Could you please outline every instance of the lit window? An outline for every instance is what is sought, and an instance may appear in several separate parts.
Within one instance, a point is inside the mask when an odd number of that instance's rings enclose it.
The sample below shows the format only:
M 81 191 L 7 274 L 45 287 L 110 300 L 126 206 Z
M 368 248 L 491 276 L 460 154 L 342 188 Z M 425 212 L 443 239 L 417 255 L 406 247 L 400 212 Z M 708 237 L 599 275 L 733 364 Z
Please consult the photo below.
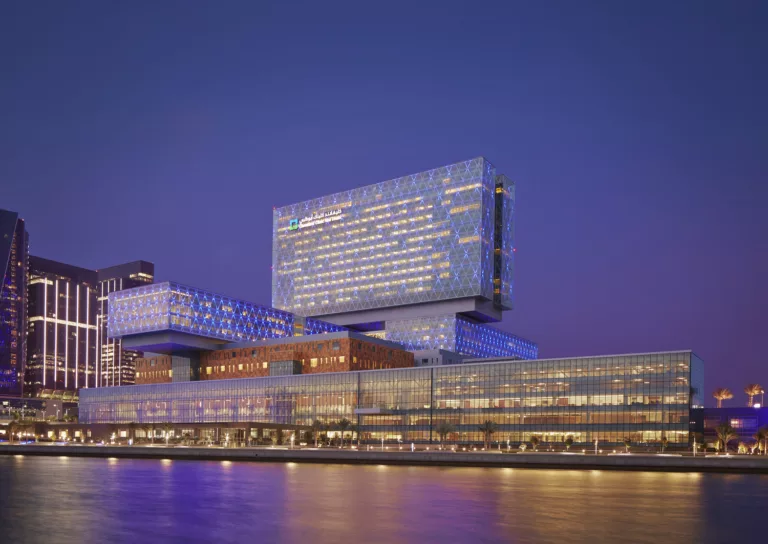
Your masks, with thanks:
M 266 369 L 267 367 L 268 369 L 268 362 L 263 362 L 262 364 L 262 368 Z
M 206 370 L 206 374 L 209 375 L 212 373 L 212 369 L 211 367 L 207 367 Z
M 238 370 L 242 371 L 243 369 L 243 365 L 241 362 L 238 366 Z
M 220 372 L 225 372 L 225 365 L 221 365 L 220 370 L 222 371 Z
M 344 363 L 345 361 L 345 356 L 341 355 L 343 356 L 339 356 L 339 362 Z
M 317 367 L 318 361 L 318 359 L 316 358 L 312 358 L 310 359 L 311 367 L 313 368 Z

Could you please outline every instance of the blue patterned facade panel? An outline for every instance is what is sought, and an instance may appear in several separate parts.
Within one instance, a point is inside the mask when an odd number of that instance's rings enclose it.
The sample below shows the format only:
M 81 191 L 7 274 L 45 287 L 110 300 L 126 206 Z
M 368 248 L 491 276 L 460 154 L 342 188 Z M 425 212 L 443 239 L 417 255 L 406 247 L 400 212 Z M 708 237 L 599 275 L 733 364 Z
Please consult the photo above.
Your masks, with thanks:
M 471 160 L 275 209 L 273 215 L 272 305 L 299 315 L 314 316 L 468 297 L 480 297 L 493 300 L 494 286 L 495 168 L 484 157 Z
M 456 343 L 454 351 L 458 353 L 478 358 L 511 357 L 522 359 L 538 359 L 538 347 L 535 343 L 485 324 L 475 323 L 457 317 L 456 324 Z
M 483 358 L 498 357 L 512 357 L 522 359 L 536 359 L 538 355 L 538 346 L 532 342 L 485 324 L 475 323 L 452 314 L 450 315 L 389 321 L 386 322 L 385 339 L 399 343 L 409 350 L 427 350 L 444 349 L 471 357 Z

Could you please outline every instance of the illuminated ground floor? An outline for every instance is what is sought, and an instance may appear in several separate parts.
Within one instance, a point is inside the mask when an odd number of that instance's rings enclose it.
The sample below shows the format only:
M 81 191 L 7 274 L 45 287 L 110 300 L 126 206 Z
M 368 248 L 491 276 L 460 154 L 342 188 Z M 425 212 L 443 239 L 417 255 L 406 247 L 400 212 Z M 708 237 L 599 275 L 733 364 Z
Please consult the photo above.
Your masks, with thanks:
M 239 425 L 246 432 L 254 424 L 290 425 L 307 430 L 316 420 L 328 425 L 323 434 L 332 436 L 340 420 L 347 420 L 361 443 L 424 443 L 481 444 L 487 435 L 480 427 L 491 421 L 491 442 L 498 444 L 529 442 L 534 435 L 543 444 L 563 443 L 570 436 L 576 444 L 615 443 L 651 444 L 665 439 L 671 444 L 688 445 L 692 406 L 701 405 L 700 395 L 703 390 L 701 360 L 689 351 L 526 361 L 497 360 L 446 366 L 157 384 L 81 390 L 80 422 L 91 424 L 173 424 L 177 427 L 198 424 Z

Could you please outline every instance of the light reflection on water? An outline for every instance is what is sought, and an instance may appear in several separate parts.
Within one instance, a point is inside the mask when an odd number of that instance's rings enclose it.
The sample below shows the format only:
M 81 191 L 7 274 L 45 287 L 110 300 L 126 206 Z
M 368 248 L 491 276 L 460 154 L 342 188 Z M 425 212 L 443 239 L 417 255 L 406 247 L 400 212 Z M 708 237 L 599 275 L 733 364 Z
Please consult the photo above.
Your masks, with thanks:
M 633 472 L 329 465 L 131 460 L 23 457 L 0 457 L 0 542 L 38 543 L 75 542 L 249 542 L 320 543 L 529 542 L 692 542 L 732 542 L 740 536 L 764 534 L 764 513 L 768 505 L 768 476 Z

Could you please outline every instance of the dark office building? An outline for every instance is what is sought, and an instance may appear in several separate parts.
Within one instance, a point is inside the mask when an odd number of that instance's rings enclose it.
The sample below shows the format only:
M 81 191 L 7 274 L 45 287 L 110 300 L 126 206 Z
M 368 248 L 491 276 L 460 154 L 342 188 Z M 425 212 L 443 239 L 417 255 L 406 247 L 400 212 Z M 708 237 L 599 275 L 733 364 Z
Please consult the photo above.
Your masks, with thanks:
M 31 397 L 77 399 L 77 389 L 96 386 L 96 320 L 97 310 L 96 289 L 98 284 L 97 275 L 94 271 L 38 257 L 31 256 L 29 269 L 28 302 L 29 329 L 28 336 L 28 355 L 25 379 L 25 395 Z
M 0 286 L 0 395 L 21 396 L 23 391 L 23 379 L 26 359 L 27 295 L 28 253 L 29 240 L 24 220 L 19 218 L 17 213 L 0 209 L 0 278 L 2 282 Z
M 692 430 L 702 436 L 705 445 L 714 445 L 718 440 L 716 428 L 721 425 L 730 425 L 739 437 L 729 443 L 729 450 L 736 450 L 740 442 L 751 444 L 755 443 L 755 435 L 759 429 L 768 428 L 768 407 L 763 407 L 761 403 L 755 403 L 754 406 L 737 406 L 718 408 L 700 408 L 692 411 Z
M 154 277 L 154 264 L 146 261 L 136 261 L 98 270 L 97 342 L 96 347 L 98 361 L 97 366 L 97 386 L 110 386 L 131 385 L 135 383 L 135 374 L 136 360 L 143 357 L 143 352 L 123 349 L 121 339 L 108 339 L 107 328 L 109 311 L 108 302 L 109 293 L 153 283 Z

